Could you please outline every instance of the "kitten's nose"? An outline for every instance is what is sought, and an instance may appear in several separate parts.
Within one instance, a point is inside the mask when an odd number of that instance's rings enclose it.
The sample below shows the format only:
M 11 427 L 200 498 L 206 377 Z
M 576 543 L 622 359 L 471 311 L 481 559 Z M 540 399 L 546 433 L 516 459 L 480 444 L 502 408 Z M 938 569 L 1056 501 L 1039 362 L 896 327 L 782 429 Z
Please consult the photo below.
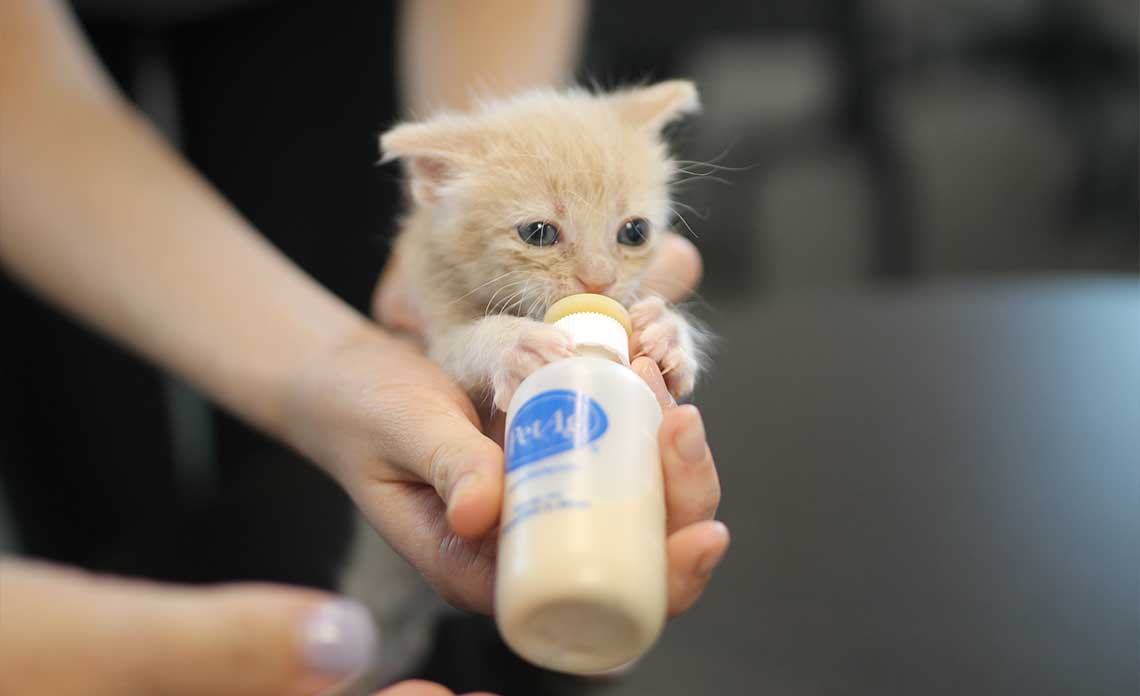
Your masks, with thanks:
M 599 283 L 597 282 L 589 282 L 578 276 L 577 279 L 586 293 L 601 294 L 605 294 L 605 291 L 612 287 L 615 281 L 611 280 Z

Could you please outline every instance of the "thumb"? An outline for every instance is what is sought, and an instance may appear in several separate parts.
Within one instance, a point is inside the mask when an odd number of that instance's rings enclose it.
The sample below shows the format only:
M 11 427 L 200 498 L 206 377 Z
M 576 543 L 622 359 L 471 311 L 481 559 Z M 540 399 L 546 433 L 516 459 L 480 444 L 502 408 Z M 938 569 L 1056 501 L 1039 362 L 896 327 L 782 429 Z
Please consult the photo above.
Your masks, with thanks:
M 418 439 L 423 479 L 434 487 L 447 506 L 446 516 L 450 528 L 461 537 L 473 539 L 483 536 L 494 526 L 500 513 L 503 451 L 464 415 L 452 411 L 430 417 L 420 424 L 419 432 L 408 434 Z
M 348 676 L 367 669 L 377 651 L 377 636 L 370 617 L 361 605 L 314 591 L 266 585 L 236 585 L 207 589 L 194 589 L 94 575 L 41 563 L 6 561 L 0 563 L 0 591 L 5 615 L 0 634 L 0 691 L 7 693 L 36 693 L 101 695 L 151 693 L 175 696 L 209 694 L 216 696 L 296 696 L 321 693 Z
M 173 590 L 160 600 L 155 600 L 148 621 L 155 657 L 148 669 L 148 683 L 160 685 L 154 692 L 166 694 L 215 694 L 223 696 L 248 696 L 322 693 L 345 678 L 366 670 L 374 661 L 378 648 L 377 633 L 367 609 L 355 602 L 312 591 L 273 585 L 230 585 L 206 590 Z

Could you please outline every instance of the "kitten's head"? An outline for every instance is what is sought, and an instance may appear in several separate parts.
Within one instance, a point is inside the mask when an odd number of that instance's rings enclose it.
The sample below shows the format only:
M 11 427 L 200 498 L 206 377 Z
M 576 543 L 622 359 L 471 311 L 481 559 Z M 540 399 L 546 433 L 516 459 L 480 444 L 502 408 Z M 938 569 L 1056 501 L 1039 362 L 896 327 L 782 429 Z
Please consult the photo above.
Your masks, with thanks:
M 689 81 L 672 81 L 600 96 L 577 90 L 566 92 L 538 91 L 487 104 L 471 115 L 442 115 L 423 122 L 399 125 L 381 136 L 384 160 L 402 159 L 406 167 L 419 225 L 426 224 L 428 249 L 447 296 L 488 313 L 502 312 L 540 317 L 550 303 L 571 293 L 598 292 L 628 303 L 634 298 L 640 276 L 666 230 L 670 217 L 669 183 L 677 170 L 660 135 L 665 124 L 698 107 L 697 92 Z

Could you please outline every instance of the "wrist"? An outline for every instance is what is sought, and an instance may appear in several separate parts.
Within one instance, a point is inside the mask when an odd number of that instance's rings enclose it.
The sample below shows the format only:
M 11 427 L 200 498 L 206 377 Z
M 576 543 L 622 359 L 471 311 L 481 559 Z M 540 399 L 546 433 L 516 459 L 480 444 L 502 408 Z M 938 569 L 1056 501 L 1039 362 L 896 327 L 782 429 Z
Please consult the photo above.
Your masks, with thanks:
M 358 401 L 370 387 L 369 375 L 361 373 L 362 364 L 375 368 L 399 370 L 400 357 L 398 353 L 406 348 L 377 325 L 361 316 L 351 327 L 347 327 L 337 338 L 324 344 L 288 375 L 279 393 L 276 424 L 273 434 L 281 441 L 340 481 L 355 443 L 353 424 L 362 414 L 358 413 Z M 371 418 L 383 418 L 384 414 L 366 414 Z
M 374 323 L 348 306 L 337 307 L 339 316 L 324 316 L 319 323 L 300 326 L 292 338 L 282 341 L 279 353 L 263 364 L 267 372 L 259 377 L 265 381 L 264 387 L 253 386 L 250 391 L 261 396 L 251 406 L 254 412 L 246 414 L 248 420 L 285 444 L 295 448 L 296 414 L 301 401 L 310 402 L 314 399 L 312 382 L 346 348 L 373 334 L 382 333 Z

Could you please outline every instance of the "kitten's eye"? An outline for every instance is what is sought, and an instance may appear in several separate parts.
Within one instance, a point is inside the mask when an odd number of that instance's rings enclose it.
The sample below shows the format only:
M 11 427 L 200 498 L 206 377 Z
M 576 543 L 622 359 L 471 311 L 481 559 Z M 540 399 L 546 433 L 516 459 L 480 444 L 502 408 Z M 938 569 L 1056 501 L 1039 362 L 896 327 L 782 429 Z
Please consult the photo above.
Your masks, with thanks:
M 521 239 L 529 244 L 542 247 L 553 245 L 558 241 L 559 235 L 559 231 L 557 227 L 551 223 L 542 221 L 537 221 L 520 225 L 517 229 L 519 235 Z
M 638 246 L 643 244 L 647 241 L 649 233 L 649 224 L 645 219 L 638 218 L 627 221 L 619 230 L 617 238 L 618 243 L 631 246 Z

